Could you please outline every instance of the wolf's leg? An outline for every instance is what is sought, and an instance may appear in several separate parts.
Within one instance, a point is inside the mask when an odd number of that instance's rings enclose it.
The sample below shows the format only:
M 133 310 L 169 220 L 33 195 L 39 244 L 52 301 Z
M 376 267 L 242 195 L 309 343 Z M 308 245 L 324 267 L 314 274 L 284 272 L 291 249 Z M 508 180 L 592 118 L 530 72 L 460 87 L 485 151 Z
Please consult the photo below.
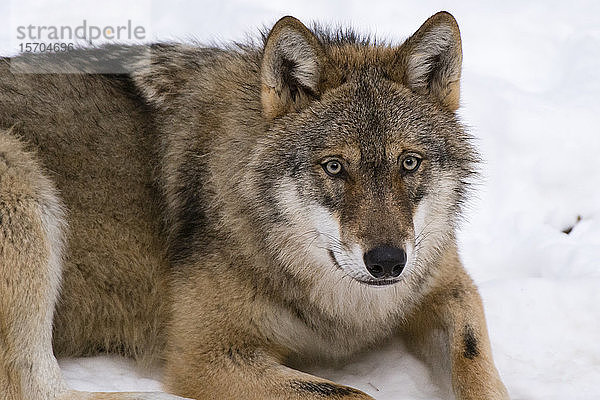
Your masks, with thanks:
M 259 350 L 238 350 L 226 346 L 203 352 L 201 360 L 192 358 L 189 354 L 178 354 L 168 361 L 166 386 L 171 392 L 199 400 L 265 400 L 374 400 L 369 396 L 356 389 L 336 384 L 327 380 L 291 369 L 281 364 L 274 358 Z
M 372 398 L 358 390 L 289 368 L 281 363 L 283 357 L 276 345 L 262 335 L 257 327 L 265 309 L 271 306 L 270 302 L 262 304 L 259 296 L 243 282 L 237 281 L 235 275 L 221 274 L 213 281 L 214 274 L 200 272 L 210 270 L 208 265 L 214 262 L 222 271 L 224 262 L 218 257 L 204 257 L 201 269 L 180 279 L 173 290 L 173 313 L 165 356 L 165 385 L 170 392 L 199 400 L 326 400 L 367 400 Z
M 51 183 L 43 174 L 31 154 L 24 151 L 18 140 L 7 133 L 0 132 L 0 391 L 9 399 L 51 399 L 66 390 L 51 347 L 51 331 L 54 306 L 58 293 L 61 274 L 60 262 L 63 238 L 64 219 L 60 204 Z
M 448 279 L 429 295 L 424 303 L 416 310 L 406 326 L 404 332 L 407 344 L 428 361 L 438 366 L 450 368 L 452 388 L 457 400 L 505 400 L 509 398 L 493 362 L 482 302 L 478 292 L 472 281 L 463 268 L 456 254 L 448 256 L 447 265 L 453 266 L 442 272 Z
M 190 400 L 177 396 L 160 392 L 115 392 L 108 392 L 104 393 L 96 392 L 91 393 L 89 392 L 69 391 L 59 396 L 57 400 Z
M 0 131 L 0 397 L 5 400 L 81 400 L 85 399 L 126 400 L 159 400 L 175 399 L 176 397 L 159 393 L 121 394 L 90 394 L 67 390 L 52 350 L 52 320 L 61 280 L 61 256 L 65 223 L 59 199 L 51 181 L 45 176 L 33 155 L 25 151 L 18 139 L 8 133 Z

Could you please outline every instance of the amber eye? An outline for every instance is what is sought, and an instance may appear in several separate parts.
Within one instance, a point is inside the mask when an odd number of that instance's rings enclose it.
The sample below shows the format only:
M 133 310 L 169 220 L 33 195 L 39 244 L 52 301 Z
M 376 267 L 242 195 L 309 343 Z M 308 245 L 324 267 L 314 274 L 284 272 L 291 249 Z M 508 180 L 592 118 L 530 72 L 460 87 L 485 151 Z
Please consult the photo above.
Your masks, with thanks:
M 413 172 L 417 170 L 421 162 L 421 159 L 413 155 L 408 155 L 402 162 L 402 167 L 405 171 L 409 172 Z
M 326 173 L 331 176 L 336 176 L 340 174 L 343 170 L 343 167 L 340 161 L 333 159 L 335 160 L 330 160 L 322 164 L 322 166 Z

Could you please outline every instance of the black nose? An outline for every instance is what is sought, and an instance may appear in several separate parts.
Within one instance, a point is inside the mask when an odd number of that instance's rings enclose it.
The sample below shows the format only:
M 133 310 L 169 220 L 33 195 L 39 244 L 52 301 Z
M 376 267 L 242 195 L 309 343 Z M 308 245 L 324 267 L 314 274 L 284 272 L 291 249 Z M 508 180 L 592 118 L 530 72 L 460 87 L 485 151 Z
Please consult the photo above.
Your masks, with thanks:
M 383 278 L 398 277 L 401 273 L 406 263 L 407 258 L 404 250 L 400 248 L 389 246 L 379 246 L 369 251 L 364 254 L 364 261 L 368 270 L 372 276 L 379 279 Z

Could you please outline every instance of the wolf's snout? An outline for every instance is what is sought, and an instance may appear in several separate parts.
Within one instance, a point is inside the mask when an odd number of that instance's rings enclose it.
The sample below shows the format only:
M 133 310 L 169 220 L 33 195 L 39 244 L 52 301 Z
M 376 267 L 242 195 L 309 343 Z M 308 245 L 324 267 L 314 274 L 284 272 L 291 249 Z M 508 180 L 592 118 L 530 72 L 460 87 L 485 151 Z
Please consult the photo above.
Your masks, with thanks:
M 400 275 L 406 263 L 407 259 L 406 252 L 401 248 L 389 246 L 379 246 L 365 253 L 363 258 L 368 271 L 374 277 L 378 279 L 387 278 L 394 278 Z

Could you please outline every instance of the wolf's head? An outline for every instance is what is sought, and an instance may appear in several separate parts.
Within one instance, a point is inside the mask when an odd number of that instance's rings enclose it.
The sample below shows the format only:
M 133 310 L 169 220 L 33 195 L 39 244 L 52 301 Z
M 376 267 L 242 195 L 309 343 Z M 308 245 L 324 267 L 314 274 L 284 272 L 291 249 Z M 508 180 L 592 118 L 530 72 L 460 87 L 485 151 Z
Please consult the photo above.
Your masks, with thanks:
M 477 158 L 466 133 L 453 112 L 458 108 L 462 53 L 458 25 L 450 14 L 441 12 L 428 19 L 417 32 L 399 47 L 374 45 L 349 33 L 327 33 L 318 29 L 310 30 L 293 17 L 286 17 L 277 22 L 266 38 L 261 67 L 263 113 L 270 127 L 254 157 L 253 168 L 259 173 L 271 206 L 276 228 L 271 227 L 269 241 L 285 264 L 318 263 L 322 268 L 313 269 L 312 273 L 328 273 L 332 270 L 362 284 L 376 286 L 391 285 L 429 264 L 443 246 L 452 241 L 468 181 Z

